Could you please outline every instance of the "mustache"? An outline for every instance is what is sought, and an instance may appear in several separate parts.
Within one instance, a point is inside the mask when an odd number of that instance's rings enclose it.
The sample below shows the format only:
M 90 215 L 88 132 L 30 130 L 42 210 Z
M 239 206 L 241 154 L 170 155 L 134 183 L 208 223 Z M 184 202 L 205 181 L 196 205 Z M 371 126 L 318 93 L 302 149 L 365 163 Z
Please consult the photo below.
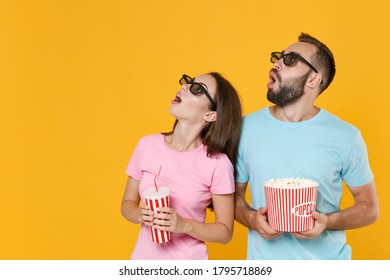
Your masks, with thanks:
M 278 81 L 282 80 L 281 79 L 280 75 L 276 69 L 274 68 L 270 70 L 270 74 L 271 73 L 275 76 Z

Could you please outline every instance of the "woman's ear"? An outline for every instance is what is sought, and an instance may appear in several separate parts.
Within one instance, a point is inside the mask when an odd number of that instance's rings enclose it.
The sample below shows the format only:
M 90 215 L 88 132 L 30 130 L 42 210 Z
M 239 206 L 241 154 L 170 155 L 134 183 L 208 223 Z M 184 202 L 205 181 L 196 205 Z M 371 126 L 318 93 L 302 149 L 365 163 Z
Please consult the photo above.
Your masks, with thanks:
M 212 122 L 216 121 L 217 117 L 217 112 L 215 111 L 210 111 L 206 113 L 205 113 L 203 117 L 203 119 L 207 122 Z

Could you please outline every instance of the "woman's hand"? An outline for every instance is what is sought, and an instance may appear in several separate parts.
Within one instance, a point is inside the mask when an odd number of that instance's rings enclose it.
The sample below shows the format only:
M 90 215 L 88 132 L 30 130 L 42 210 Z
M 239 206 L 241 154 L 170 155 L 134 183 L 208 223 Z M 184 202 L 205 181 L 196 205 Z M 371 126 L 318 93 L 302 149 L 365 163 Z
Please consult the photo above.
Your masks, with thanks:
M 165 207 L 161 207 L 156 209 L 158 212 L 152 217 L 154 218 L 152 221 L 153 227 L 159 230 L 172 232 L 179 233 L 187 233 L 189 230 L 186 221 L 186 219 L 182 218 L 173 208 Z
M 148 209 L 150 208 L 144 203 L 141 203 L 140 207 L 139 208 L 141 209 L 141 213 L 138 217 L 138 221 L 142 224 L 146 225 L 147 226 L 153 226 L 153 219 L 154 212 Z

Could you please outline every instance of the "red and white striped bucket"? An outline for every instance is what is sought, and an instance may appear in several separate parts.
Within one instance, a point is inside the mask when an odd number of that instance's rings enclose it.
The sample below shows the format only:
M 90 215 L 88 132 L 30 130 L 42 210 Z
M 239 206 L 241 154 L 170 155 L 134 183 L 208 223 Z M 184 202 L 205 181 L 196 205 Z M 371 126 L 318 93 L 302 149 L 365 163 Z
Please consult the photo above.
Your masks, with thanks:
M 160 207 L 168 207 L 170 206 L 169 199 L 169 189 L 165 187 L 159 187 L 157 193 L 154 188 L 149 189 L 144 192 L 143 195 L 145 199 L 145 203 L 149 208 L 153 212 L 157 213 L 156 209 Z M 167 242 L 172 239 L 171 238 L 171 233 L 166 231 L 163 231 L 150 227 L 152 237 L 152 241 L 155 243 L 163 243 Z
M 289 232 L 301 232 L 309 230 L 314 227 L 314 218 L 311 216 L 316 207 L 316 202 L 318 186 L 317 182 L 310 180 L 310 184 L 306 182 L 305 186 L 276 186 L 268 183 L 269 181 L 265 183 L 265 189 L 268 217 L 268 222 L 271 228 L 276 231 Z

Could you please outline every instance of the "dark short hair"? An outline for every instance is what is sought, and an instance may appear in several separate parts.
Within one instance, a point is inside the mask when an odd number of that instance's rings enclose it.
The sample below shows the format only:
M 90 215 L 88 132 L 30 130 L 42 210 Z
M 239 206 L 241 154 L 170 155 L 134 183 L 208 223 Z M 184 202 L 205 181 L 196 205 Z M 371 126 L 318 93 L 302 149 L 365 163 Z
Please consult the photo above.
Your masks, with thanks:
M 323 82 L 320 89 L 320 93 L 322 92 L 330 85 L 334 78 L 336 72 L 334 56 L 330 49 L 326 45 L 315 38 L 306 33 L 301 33 L 298 39 L 299 42 L 303 42 L 311 44 L 317 47 L 317 51 L 314 55 L 313 62 L 317 68 L 322 70 L 323 74 Z

